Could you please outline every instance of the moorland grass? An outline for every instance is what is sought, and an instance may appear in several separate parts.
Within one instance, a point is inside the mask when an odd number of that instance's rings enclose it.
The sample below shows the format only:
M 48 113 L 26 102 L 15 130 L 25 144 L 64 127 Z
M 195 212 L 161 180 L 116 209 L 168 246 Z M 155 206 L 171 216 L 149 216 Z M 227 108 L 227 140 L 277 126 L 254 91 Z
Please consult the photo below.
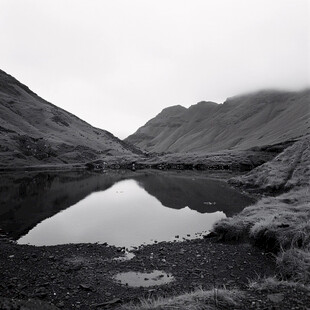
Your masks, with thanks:
M 310 167 L 310 149 L 309 136 L 297 142 L 282 153 L 273 160 L 253 170 L 243 177 L 238 177 L 237 184 L 246 186 L 251 182 L 262 191 L 271 194 L 266 189 L 281 189 L 281 195 L 274 191 L 272 196 L 268 196 L 264 197 L 255 204 L 246 208 L 240 213 L 234 217 L 221 220 L 215 224 L 213 230 L 222 240 L 231 240 L 250 239 L 255 244 L 277 253 L 277 266 L 278 274 L 281 279 L 290 279 L 294 281 L 299 281 L 310 284 L 310 198 L 309 193 L 310 179 L 309 175 Z
M 186 310 L 210 310 L 221 309 L 223 308 L 228 309 L 238 304 L 243 296 L 243 292 L 238 290 L 215 289 L 211 290 L 206 290 L 200 289 L 193 292 L 187 293 L 178 296 L 166 297 L 161 297 L 150 299 L 141 299 L 140 302 L 123 305 L 120 309 L 133 310 L 169 310 L 173 309 Z

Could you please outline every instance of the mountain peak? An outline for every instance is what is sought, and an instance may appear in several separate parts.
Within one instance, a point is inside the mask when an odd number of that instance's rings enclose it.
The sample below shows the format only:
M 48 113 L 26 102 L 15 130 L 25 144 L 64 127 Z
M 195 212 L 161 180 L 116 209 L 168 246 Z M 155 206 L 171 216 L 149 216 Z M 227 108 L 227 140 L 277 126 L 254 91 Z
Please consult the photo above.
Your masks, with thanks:
M 218 106 L 218 104 L 214 102 L 210 101 L 201 101 L 196 104 L 190 106 L 189 109 L 203 109 L 207 108 L 214 107 Z
M 167 107 L 162 110 L 161 113 L 163 112 L 165 113 L 170 112 L 168 113 L 175 112 L 183 112 L 187 110 L 187 108 L 186 108 L 181 105 L 176 105 L 168 107 Z
M 260 146 L 279 143 L 305 135 L 310 132 L 310 128 L 307 124 L 310 114 L 309 104 L 310 100 L 310 91 L 295 92 L 266 90 L 228 98 L 223 105 L 208 101 L 203 101 L 191 106 L 187 109 L 171 107 L 164 110 L 135 133 L 125 140 L 144 150 L 156 152 L 206 152 L 233 149 L 245 150 L 255 146 Z

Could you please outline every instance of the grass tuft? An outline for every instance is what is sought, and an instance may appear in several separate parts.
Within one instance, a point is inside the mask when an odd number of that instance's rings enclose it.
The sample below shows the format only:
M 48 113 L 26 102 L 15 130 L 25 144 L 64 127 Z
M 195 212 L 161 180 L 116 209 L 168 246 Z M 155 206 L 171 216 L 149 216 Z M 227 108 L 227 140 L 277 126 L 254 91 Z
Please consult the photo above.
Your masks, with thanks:
M 154 299 L 143 299 L 137 304 L 132 303 L 124 305 L 119 309 L 134 310 L 169 310 L 173 309 L 186 310 L 211 310 L 220 309 L 226 307 L 236 306 L 240 300 L 243 296 L 243 292 L 238 290 L 228 290 L 222 289 L 206 290 L 200 289 L 193 292 L 171 297 L 161 297 Z
M 275 277 L 269 277 L 265 278 L 258 278 L 255 280 L 250 280 L 248 285 L 249 289 L 260 291 L 265 291 L 263 290 L 270 291 L 278 291 L 280 287 L 281 288 L 293 288 L 305 290 L 305 291 L 310 292 L 310 286 L 299 282 L 297 282 L 286 280 L 280 280 Z
M 290 280 L 303 283 L 310 284 L 310 249 L 304 249 L 292 248 L 282 252 L 277 258 L 277 264 L 278 272 L 282 279 L 286 280 Z
M 310 198 L 309 190 L 310 186 L 310 139 L 308 137 L 297 142 L 287 149 L 273 160 L 253 170 L 245 176 L 238 177 L 238 184 L 246 186 L 255 187 L 266 193 L 267 188 L 275 190 L 282 189 L 282 195 L 277 192 L 278 196 L 274 196 L 264 197 L 255 204 L 246 208 L 240 213 L 234 217 L 222 220 L 214 225 L 213 231 L 219 235 L 222 240 L 238 240 L 243 238 L 252 240 L 255 244 L 273 252 L 278 253 L 277 262 L 279 276 L 285 280 L 300 281 L 304 283 L 310 283 Z M 284 194 L 283 190 L 288 190 Z

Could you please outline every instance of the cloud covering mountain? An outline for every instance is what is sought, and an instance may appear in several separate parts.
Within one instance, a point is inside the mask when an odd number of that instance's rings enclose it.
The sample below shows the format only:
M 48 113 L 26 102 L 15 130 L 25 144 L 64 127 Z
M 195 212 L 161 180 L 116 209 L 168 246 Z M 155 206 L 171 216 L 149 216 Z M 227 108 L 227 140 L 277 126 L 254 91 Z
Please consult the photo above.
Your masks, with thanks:
M 271 90 L 258 92 L 229 98 L 222 104 L 217 104 L 213 102 L 201 102 L 186 109 L 181 106 L 173 106 L 165 109 L 130 136 L 124 140 L 144 150 L 155 152 L 210 152 L 228 149 L 237 150 L 244 150 L 253 147 L 274 144 L 303 136 L 310 133 L 310 89 L 298 92 L 273 91 Z

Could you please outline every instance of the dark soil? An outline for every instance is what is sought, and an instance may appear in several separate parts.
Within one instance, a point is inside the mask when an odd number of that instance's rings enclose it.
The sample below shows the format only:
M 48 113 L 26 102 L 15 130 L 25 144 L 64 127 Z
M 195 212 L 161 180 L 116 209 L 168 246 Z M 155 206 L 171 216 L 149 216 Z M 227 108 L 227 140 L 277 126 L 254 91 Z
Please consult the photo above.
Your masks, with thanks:
M 24 245 L 19 245 L 3 238 L 0 243 L 0 272 L 1 278 L 0 287 L 0 309 L 19 309 L 18 302 L 11 299 L 22 300 L 27 300 L 31 298 L 29 309 L 54 309 L 49 303 L 64 309 L 100 309 L 116 307 L 121 303 L 136 301 L 141 297 L 162 296 L 167 296 L 179 294 L 199 288 L 211 289 L 215 287 L 238 288 L 243 290 L 247 289 L 249 279 L 273 275 L 275 271 L 275 265 L 271 255 L 247 244 L 227 244 L 219 243 L 212 239 L 204 239 L 172 243 L 164 242 L 139 248 L 134 251 L 136 256 L 132 260 L 122 261 L 113 259 L 124 255 L 124 249 L 98 244 L 75 244 L 45 247 L 39 247 Z M 114 282 L 112 277 L 119 272 L 132 271 L 151 271 L 156 269 L 165 271 L 173 275 L 176 280 L 168 284 L 160 286 L 134 288 Z M 249 305 L 256 304 L 265 299 L 263 295 L 258 299 L 254 297 L 248 299 Z
M 246 291 L 246 297 L 240 306 L 234 309 L 306 309 L 310 304 L 310 297 L 309 292 L 294 288 L 280 287 L 275 291 L 260 291 L 248 289 L 249 280 L 256 280 L 263 277 L 275 275 L 275 264 L 272 255 L 248 244 L 234 244 L 220 243 L 212 239 L 187 240 L 182 242 L 164 242 L 139 248 L 134 251 L 135 255 L 134 259 L 122 261 L 113 259 L 124 255 L 124 249 L 100 244 L 75 244 L 45 247 L 39 247 L 24 245 L 19 245 L 6 239 L 0 240 L 0 274 L 1 278 L 0 287 L 0 309 L 96 309 L 117 308 L 120 304 L 135 301 L 142 297 L 170 296 L 184 293 L 200 287 L 205 289 L 220 288 L 235 288 Z M 134 271 L 148 272 L 155 270 L 162 270 L 173 275 L 176 281 L 160 286 L 133 288 L 113 281 L 113 276 L 119 272 Z

